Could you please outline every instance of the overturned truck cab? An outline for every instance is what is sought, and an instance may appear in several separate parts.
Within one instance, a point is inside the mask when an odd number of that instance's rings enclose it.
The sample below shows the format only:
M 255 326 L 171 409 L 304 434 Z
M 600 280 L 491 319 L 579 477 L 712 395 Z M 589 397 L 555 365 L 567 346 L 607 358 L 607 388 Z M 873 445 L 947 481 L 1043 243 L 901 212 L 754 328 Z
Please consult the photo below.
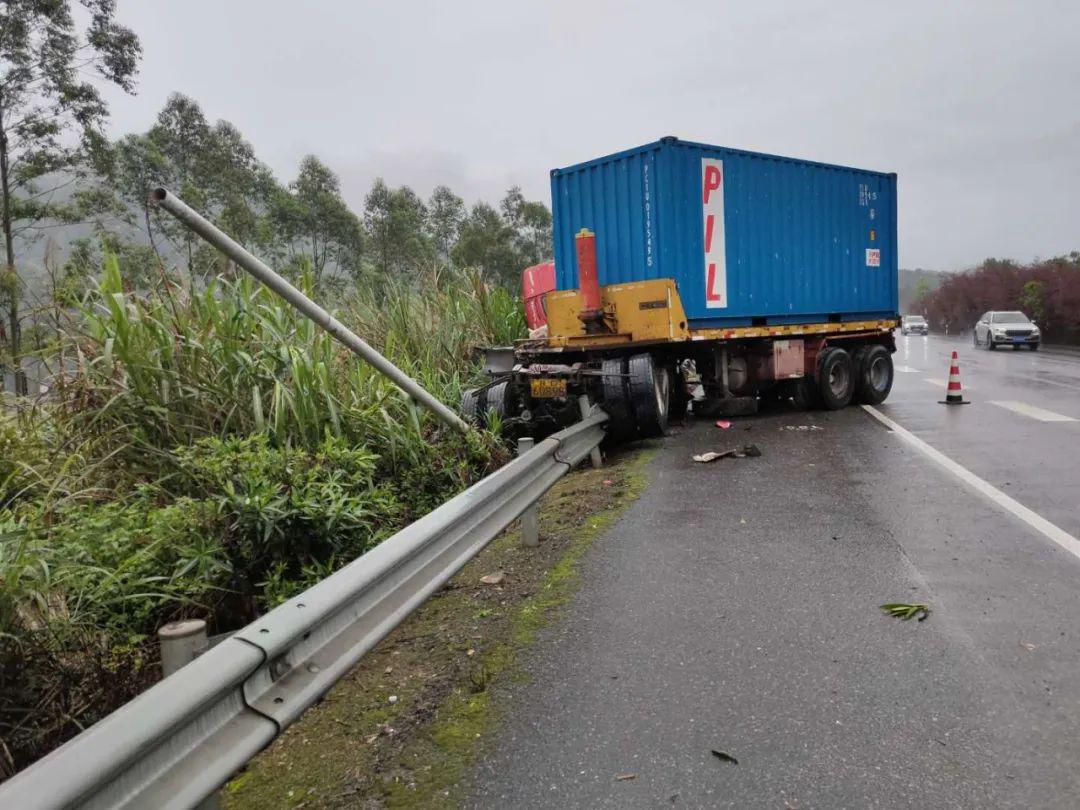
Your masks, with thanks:
M 853 402 L 878 404 L 888 396 L 893 380 L 893 331 L 897 324 L 896 175 L 666 139 L 551 173 L 555 262 L 526 269 L 522 282 L 530 337 L 509 349 L 489 351 L 487 369 L 492 381 L 463 395 L 462 415 L 485 424 L 496 418 L 509 432 L 544 434 L 580 417 L 583 402 L 601 404 L 611 417 L 609 434 L 616 439 L 662 435 L 670 419 L 688 408 L 706 416 L 752 414 L 766 399 L 787 400 L 800 407 L 842 408 Z

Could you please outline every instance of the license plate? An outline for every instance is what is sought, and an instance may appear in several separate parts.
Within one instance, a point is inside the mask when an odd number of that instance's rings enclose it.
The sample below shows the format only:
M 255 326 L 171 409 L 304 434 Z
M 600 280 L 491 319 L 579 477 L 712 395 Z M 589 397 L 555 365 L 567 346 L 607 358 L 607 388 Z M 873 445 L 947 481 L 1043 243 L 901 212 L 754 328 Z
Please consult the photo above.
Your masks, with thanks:
M 1013 337 L 1011 342 L 1017 343 L 1021 343 L 1025 342 L 1026 338 L 1022 337 Z
M 531 393 L 534 398 L 548 398 L 565 397 L 567 393 L 567 381 L 563 379 L 540 378 L 540 379 L 530 379 L 530 387 Z

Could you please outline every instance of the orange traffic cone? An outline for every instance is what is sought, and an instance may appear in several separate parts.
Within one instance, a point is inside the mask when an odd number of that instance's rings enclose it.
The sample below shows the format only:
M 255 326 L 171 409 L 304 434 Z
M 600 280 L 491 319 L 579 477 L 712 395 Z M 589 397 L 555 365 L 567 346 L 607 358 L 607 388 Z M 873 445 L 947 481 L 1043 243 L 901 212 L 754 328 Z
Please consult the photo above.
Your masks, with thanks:
M 958 366 L 958 355 L 956 351 L 952 352 L 950 371 L 947 386 L 946 400 L 939 401 L 939 404 L 955 405 L 970 404 L 969 402 L 963 399 Z

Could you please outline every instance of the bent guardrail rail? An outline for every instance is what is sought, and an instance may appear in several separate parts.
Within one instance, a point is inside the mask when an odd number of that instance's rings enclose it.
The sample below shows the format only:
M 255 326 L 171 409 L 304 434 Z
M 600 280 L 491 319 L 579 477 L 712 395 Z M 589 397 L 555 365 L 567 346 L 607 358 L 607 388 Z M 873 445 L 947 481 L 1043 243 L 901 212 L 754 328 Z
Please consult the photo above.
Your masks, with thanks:
M 0 786 L 0 807 L 23 808 L 189 808 L 209 796 L 331 688 L 356 662 L 601 442 L 606 414 L 596 409 L 582 421 L 550 437 L 316 585 L 264 615 Z

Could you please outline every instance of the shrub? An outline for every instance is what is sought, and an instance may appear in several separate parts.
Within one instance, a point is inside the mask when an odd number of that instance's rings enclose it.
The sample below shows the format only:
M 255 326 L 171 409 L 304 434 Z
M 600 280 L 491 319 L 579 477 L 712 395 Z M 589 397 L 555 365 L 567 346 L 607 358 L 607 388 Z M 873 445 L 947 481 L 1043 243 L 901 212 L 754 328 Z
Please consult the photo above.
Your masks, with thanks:
M 213 633 L 235 629 L 346 563 L 473 482 L 508 455 L 493 436 L 449 430 L 312 324 L 248 280 L 217 280 L 198 292 L 169 287 L 144 296 L 125 292 L 116 259 L 107 258 L 104 277 L 75 312 L 77 327 L 62 345 L 57 365 L 64 370 L 45 409 L 0 418 L 0 750 L 0 776 L 29 762 L 129 699 L 156 677 L 155 631 L 166 621 L 192 617 L 207 618 Z M 524 332 L 517 302 L 503 290 L 487 288 L 475 274 L 438 275 L 423 289 L 392 285 L 385 301 L 364 292 L 342 301 L 342 317 L 443 401 L 454 402 L 479 373 L 469 353 L 479 343 L 508 342 Z

